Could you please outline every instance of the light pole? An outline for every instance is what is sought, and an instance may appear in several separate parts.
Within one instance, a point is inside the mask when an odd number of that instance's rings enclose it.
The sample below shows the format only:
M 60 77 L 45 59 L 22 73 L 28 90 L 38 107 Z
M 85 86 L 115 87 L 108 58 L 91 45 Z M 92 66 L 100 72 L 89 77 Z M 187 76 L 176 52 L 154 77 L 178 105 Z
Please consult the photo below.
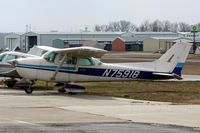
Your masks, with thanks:
M 193 55 L 195 53 L 196 49 L 195 37 L 195 33 L 199 32 L 198 31 L 198 29 L 197 25 L 192 25 L 191 29 L 191 33 L 192 32 L 194 37 L 193 38 Z

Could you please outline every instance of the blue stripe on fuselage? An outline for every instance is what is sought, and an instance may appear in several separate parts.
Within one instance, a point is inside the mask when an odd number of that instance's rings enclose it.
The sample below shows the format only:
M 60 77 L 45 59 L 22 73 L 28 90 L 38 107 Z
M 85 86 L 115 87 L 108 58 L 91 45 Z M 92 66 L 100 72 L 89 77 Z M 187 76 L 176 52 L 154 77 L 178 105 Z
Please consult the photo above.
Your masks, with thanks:
M 78 71 L 72 71 L 77 69 L 74 67 L 61 67 L 61 70 L 60 68 L 59 72 L 68 73 L 78 74 L 92 76 L 104 77 L 115 78 L 137 79 L 156 79 L 158 78 L 154 76 L 156 75 L 151 74 L 154 72 L 152 71 L 145 71 L 131 70 L 113 69 L 95 68 L 86 68 L 80 67 L 79 66 Z M 56 71 L 57 67 L 58 66 L 48 66 L 36 65 L 18 64 L 17 68 L 18 67 L 23 68 L 34 69 L 41 70 L 52 71 Z M 163 78 L 165 78 L 164 76 Z
M 48 66 L 40 65 L 36 65 L 22 64 L 18 64 L 17 68 L 18 67 L 22 67 L 29 68 L 33 68 L 38 69 L 36 68 L 41 69 L 47 70 L 52 69 L 53 69 L 53 71 L 57 69 L 57 66 Z M 76 67 L 62 67 L 59 69 L 64 70 L 76 70 Z

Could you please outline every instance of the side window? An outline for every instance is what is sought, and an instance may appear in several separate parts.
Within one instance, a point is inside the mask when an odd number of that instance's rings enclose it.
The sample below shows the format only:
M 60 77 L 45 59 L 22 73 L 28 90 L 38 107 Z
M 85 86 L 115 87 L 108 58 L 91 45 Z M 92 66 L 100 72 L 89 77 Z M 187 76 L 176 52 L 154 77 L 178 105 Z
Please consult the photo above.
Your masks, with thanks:
M 79 65 L 82 66 L 90 66 L 94 65 L 94 64 L 91 59 L 85 58 L 80 58 L 79 61 Z
M 22 56 L 17 55 L 16 58 L 17 59 L 22 58 Z
M 77 59 L 76 57 L 69 57 L 71 56 L 67 57 L 66 62 L 64 63 L 69 64 L 76 65 Z
M 45 59 L 49 62 L 54 62 L 55 58 L 56 60 L 57 54 L 57 53 L 50 51 L 51 52 L 47 52 L 44 56 Z
M 14 59 L 17 59 L 17 56 L 15 55 L 8 55 L 6 61 Z
M 0 54 L 0 61 L 1 63 L 6 55 L 6 53 L 2 54 Z
M 76 65 L 77 61 L 77 59 L 78 58 L 69 56 L 65 59 L 64 64 L 67 64 Z M 59 59 L 59 64 L 61 62 L 64 56 L 62 54 Z

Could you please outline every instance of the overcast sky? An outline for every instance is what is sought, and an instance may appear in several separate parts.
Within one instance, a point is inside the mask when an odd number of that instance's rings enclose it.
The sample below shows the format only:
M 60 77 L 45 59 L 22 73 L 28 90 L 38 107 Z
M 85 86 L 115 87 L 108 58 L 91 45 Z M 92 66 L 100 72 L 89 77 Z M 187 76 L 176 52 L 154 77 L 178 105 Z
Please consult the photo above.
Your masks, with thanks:
M 112 21 L 127 20 L 132 22 L 137 25 L 140 25 L 144 20 L 148 20 L 153 21 L 157 19 L 162 20 L 168 20 L 172 22 L 178 22 L 183 21 L 190 24 L 194 24 L 200 22 L 200 0 L 0 0 L 0 32 L 26 32 L 26 24 L 31 25 L 33 31 L 49 31 L 53 30 L 64 31 L 79 31 L 86 26 L 91 30 L 95 24 L 107 24 Z

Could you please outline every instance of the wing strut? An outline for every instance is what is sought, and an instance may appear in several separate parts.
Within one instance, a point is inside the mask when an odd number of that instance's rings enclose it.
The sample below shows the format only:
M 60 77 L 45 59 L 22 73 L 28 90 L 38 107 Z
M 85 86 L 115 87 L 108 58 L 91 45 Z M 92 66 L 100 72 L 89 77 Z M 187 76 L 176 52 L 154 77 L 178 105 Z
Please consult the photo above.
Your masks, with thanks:
M 50 80 L 55 80 L 55 78 L 57 74 L 64 62 L 67 56 L 67 53 L 66 53 L 63 58 L 61 62 L 58 66 L 55 72 L 51 78 L 50 76 Z

